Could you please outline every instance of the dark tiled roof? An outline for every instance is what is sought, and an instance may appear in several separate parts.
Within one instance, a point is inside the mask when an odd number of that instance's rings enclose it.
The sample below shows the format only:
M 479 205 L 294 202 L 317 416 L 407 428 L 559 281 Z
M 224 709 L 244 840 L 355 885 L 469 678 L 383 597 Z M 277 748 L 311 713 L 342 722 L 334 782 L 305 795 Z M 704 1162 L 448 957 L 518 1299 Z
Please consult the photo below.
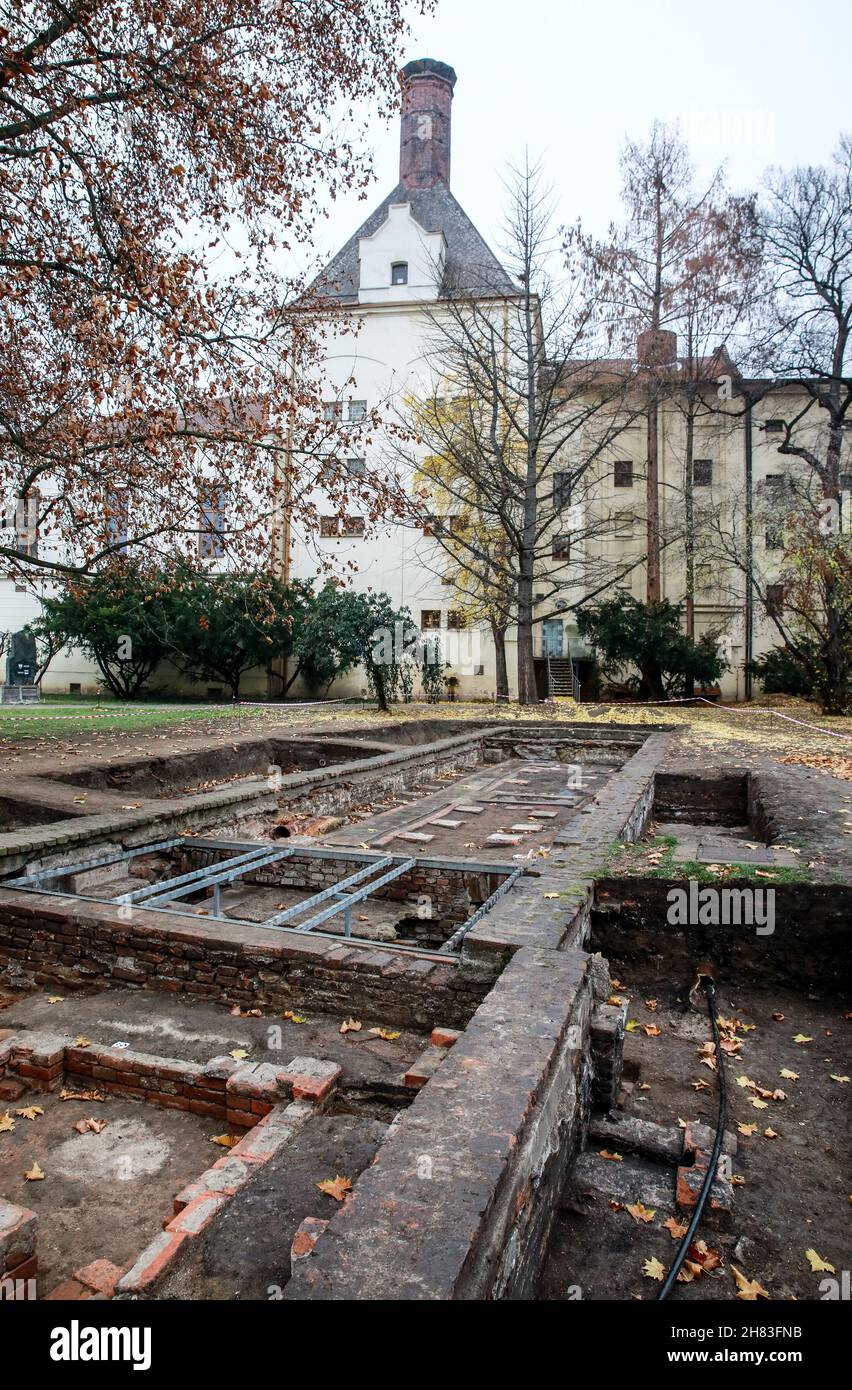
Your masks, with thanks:
M 428 189 L 411 189 L 399 184 L 380 204 L 328 265 L 311 287 L 311 294 L 343 304 L 357 303 L 359 284 L 359 240 L 376 232 L 388 218 L 390 205 L 408 203 L 414 218 L 426 232 L 443 232 L 447 245 L 447 257 L 442 295 L 469 293 L 483 296 L 516 294 L 520 292 L 445 184 Z

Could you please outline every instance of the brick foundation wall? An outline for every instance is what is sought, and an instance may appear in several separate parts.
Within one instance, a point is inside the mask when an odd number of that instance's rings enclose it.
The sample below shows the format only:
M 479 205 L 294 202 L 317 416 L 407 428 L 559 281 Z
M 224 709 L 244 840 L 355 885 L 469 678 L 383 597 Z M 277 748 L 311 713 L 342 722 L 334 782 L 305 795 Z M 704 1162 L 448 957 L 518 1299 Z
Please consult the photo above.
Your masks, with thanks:
M 161 990 L 243 1007 L 309 1008 L 332 1013 L 358 1012 L 404 1026 L 428 1029 L 439 1023 L 463 1028 L 484 995 L 488 984 L 470 977 L 456 961 L 309 936 L 186 920 L 134 908 L 128 920 L 126 908 L 0 890 L 0 966 L 13 960 L 37 985 L 64 988 L 94 984 Z

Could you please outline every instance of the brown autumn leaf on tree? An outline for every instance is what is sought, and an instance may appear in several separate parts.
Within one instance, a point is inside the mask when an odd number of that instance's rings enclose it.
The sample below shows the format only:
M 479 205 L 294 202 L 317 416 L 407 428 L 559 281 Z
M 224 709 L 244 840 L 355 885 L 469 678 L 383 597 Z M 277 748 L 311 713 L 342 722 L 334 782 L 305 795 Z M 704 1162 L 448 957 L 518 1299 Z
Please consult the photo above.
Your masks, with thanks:
M 332 446 L 343 433 L 336 421 L 323 420 L 318 376 L 323 325 L 309 312 L 294 264 L 298 248 L 309 248 L 328 196 L 367 184 L 368 169 L 352 137 L 361 134 L 349 116 L 348 134 L 335 127 L 334 113 L 369 100 L 371 117 L 393 111 L 399 98 L 398 57 L 407 29 L 405 0 L 313 0 L 286 5 L 217 0 L 212 6 L 163 3 L 34 0 L 4 7 L 0 59 L 0 491 L 17 501 L 14 537 L 0 545 L 1 560 L 21 577 L 56 573 L 80 577 L 128 546 L 199 553 L 199 498 L 227 516 L 222 544 L 245 563 L 268 561 L 271 520 L 284 490 L 295 513 L 310 519 L 309 493 L 320 469 L 333 502 L 341 506 L 348 483 Z

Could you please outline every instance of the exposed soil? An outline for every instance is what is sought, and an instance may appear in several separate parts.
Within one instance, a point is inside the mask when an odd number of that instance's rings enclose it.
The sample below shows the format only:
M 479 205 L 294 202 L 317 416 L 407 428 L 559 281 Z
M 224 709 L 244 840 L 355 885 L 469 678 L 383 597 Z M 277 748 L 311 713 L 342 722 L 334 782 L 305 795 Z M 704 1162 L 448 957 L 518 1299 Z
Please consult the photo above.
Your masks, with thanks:
M 842 1002 L 778 990 L 770 992 L 724 980 L 719 987 L 719 1013 L 755 1028 L 736 1034 L 742 1049 L 725 1058 L 729 1103 L 727 1125 L 739 1142 L 732 1171 L 745 1181 L 735 1187 L 734 1215 L 727 1230 L 701 1229 L 697 1234 L 722 1256 L 722 1268 L 688 1284 L 678 1284 L 671 1297 L 677 1300 L 733 1299 L 737 1293 L 730 1265 L 761 1284 L 772 1299 L 819 1299 L 823 1273 L 812 1273 L 805 1251 L 814 1250 L 840 1274 L 852 1264 L 852 1213 L 848 1175 L 850 1170 L 849 1083 L 831 1077 L 852 1075 L 850 1014 Z M 559 1218 L 539 1295 L 545 1299 L 577 1298 L 613 1300 L 654 1299 L 659 1284 L 643 1275 L 643 1262 L 655 1256 L 667 1269 L 678 1244 L 661 1223 L 674 1214 L 674 1167 L 624 1155 L 623 1162 L 582 1163 Z M 715 1074 L 700 1061 L 699 1047 L 711 1037 L 707 1015 L 684 1007 L 673 989 L 651 973 L 610 960 L 612 971 L 630 1002 L 629 1015 L 640 1027 L 626 1037 L 625 1064 L 641 1069 L 627 1100 L 626 1112 L 668 1127 L 697 1119 L 715 1129 L 718 1104 Z M 614 1210 L 609 1201 L 640 1202 L 656 1211 L 651 1223 L 637 1222 L 624 1210 Z M 755 1091 L 737 1084 L 742 1075 L 767 1091 L 784 1091 L 786 1098 L 754 1107 Z M 755 1133 L 744 1135 L 737 1126 L 755 1124 Z M 644 1026 L 661 1029 L 660 1036 L 646 1036 Z M 797 1073 L 797 1081 L 780 1076 L 784 1069 Z M 795 1044 L 797 1034 L 813 1041 Z

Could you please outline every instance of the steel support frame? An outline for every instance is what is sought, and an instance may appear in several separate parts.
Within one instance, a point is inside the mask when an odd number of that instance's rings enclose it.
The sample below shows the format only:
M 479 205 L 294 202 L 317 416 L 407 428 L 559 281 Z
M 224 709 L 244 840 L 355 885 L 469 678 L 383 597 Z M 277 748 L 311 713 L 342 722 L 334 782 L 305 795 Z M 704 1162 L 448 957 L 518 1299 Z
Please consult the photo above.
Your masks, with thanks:
M 123 850 L 100 858 L 87 860 L 67 865 L 61 865 L 36 871 L 30 874 L 6 881 L 3 887 L 28 888 L 37 888 L 39 884 L 52 878 L 61 878 L 115 864 L 121 864 L 134 858 L 171 849 L 186 843 L 183 838 L 177 837 L 166 841 L 156 842 L 146 846 L 130 850 Z
M 393 856 L 387 856 L 350 875 L 339 882 L 261 923 L 263 927 L 274 928 L 286 925 L 295 918 L 331 899 L 341 894 L 347 889 L 361 883 L 376 872 L 386 868 L 393 863 Z
M 193 893 L 210 887 L 214 889 L 213 903 L 214 913 L 218 914 L 220 907 L 220 891 L 222 886 L 230 883 L 250 872 L 270 866 L 292 856 L 294 852 L 293 848 L 262 851 L 255 856 L 233 867 L 228 867 L 226 863 L 207 867 L 204 876 L 178 886 L 169 886 L 169 881 L 156 886 L 158 890 L 142 906 L 154 905 L 176 901 Z
M 311 931 L 338 915 L 344 913 L 344 933 L 347 940 L 352 936 L 351 921 L 351 913 L 353 906 L 363 901 L 378 889 L 394 881 L 417 865 L 416 859 L 411 859 L 399 864 L 376 880 L 351 894 L 340 892 L 340 900 L 295 928 L 298 933 L 303 934 Z M 342 885 L 338 885 L 339 892 Z

